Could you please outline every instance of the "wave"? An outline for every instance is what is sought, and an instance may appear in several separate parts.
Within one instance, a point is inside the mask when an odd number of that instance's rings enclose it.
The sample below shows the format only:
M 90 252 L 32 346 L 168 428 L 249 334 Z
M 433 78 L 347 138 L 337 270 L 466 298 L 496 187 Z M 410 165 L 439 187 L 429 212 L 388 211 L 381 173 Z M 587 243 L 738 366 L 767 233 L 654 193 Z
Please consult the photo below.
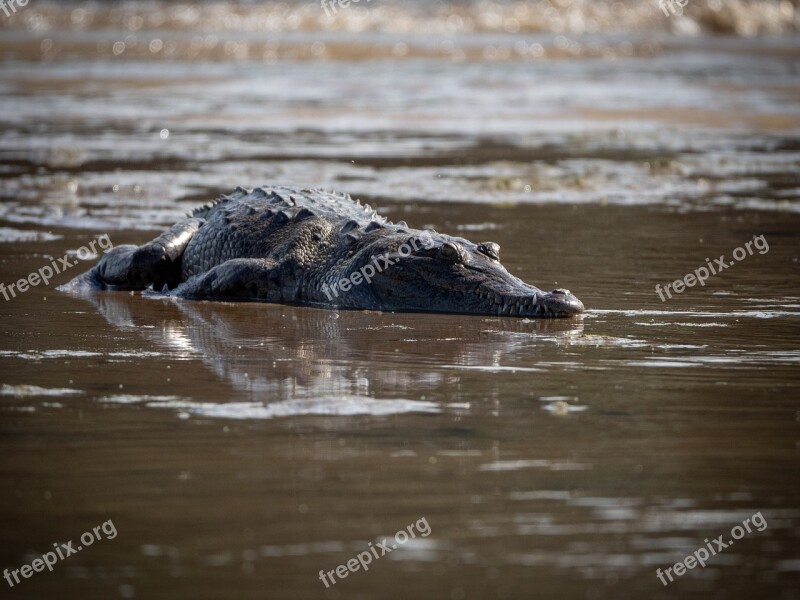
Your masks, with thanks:
M 318 32 L 372 32 L 453 35 L 477 33 L 544 33 L 568 35 L 615 33 L 669 33 L 681 35 L 732 35 L 745 37 L 796 34 L 800 29 L 800 9 L 796 0 L 539 0 L 524 2 L 500 1 L 444 1 L 432 3 L 421 0 L 300 0 L 267 3 L 210 1 L 206 2 L 127 1 L 121 2 L 57 2 L 38 0 L 0 20 L 0 28 L 25 28 L 44 32 L 50 29 L 84 30 L 118 28 L 132 32 L 147 30 L 246 32 L 278 32 L 295 31 Z

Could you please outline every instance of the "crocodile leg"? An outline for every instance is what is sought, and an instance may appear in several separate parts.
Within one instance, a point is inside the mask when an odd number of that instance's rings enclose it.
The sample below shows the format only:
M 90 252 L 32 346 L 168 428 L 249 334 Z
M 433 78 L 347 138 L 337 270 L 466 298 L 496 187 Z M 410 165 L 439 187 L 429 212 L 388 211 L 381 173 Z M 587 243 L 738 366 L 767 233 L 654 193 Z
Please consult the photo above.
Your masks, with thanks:
M 205 273 L 194 277 L 181 285 L 174 291 L 174 295 L 188 299 L 229 300 L 243 299 L 250 300 L 277 301 L 285 300 L 282 296 L 281 275 L 279 265 L 270 259 L 256 258 L 241 258 L 229 260 L 214 267 Z
M 131 245 L 118 246 L 106 253 L 95 267 L 79 279 L 78 285 L 85 284 L 101 289 L 143 289 L 150 285 L 156 290 L 161 290 L 165 284 L 170 288 L 177 286 L 180 282 L 180 270 L 182 254 L 192 237 L 206 220 L 197 218 L 188 218 L 176 224 L 149 243 L 138 247 Z

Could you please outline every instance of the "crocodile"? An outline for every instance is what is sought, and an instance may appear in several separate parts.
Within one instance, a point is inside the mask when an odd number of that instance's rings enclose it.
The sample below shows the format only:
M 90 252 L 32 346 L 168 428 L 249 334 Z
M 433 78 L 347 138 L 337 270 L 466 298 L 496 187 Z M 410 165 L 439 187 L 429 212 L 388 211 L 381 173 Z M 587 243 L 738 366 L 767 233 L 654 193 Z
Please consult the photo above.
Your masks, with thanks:
M 475 243 L 434 231 L 411 229 L 403 220 L 394 223 L 347 195 L 324 190 L 265 185 L 249 191 L 241 188 L 197 209 L 146 245 L 120 245 L 108 251 L 94 268 L 61 287 L 64 292 L 88 289 L 113 290 L 145 290 L 191 300 L 259 301 L 336 308 L 407 312 L 430 312 L 527 317 L 569 317 L 581 313 L 585 306 L 566 288 L 545 292 L 511 275 L 500 262 L 500 246 L 492 242 Z

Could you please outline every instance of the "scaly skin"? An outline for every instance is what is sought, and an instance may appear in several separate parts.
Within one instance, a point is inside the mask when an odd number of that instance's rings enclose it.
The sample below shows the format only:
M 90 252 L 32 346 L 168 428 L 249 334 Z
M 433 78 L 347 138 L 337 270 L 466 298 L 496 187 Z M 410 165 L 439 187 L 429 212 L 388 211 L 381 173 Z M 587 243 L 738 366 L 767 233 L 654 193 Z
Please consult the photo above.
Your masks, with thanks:
M 499 261 L 499 245 L 489 242 L 474 244 L 465 239 L 410 228 L 403 222 L 393 224 L 345 195 L 318 190 L 266 186 L 249 192 L 241 188 L 198 210 L 145 246 L 118 246 L 106 254 L 95 268 L 62 287 L 73 290 L 88 286 L 97 289 L 163 289 L 172 295 L 189 299 L 266 301 L 334 308 L 436 312 L 533 317 L 569 317 L 583 312 L 583 304 L 567 290 L 542 291 L 512 276 Z

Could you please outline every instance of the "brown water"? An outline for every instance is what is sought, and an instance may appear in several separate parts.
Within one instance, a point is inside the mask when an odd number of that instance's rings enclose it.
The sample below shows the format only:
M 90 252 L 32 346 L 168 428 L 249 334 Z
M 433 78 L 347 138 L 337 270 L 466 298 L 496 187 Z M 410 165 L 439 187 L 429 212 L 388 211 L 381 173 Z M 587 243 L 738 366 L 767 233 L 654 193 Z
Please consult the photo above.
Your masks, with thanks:
M 0 24 L 0 281 L 8 285 L 107 233 L 114 244 L 145 242 L 197 204 L 240 184 L 289 183 L 337 188 L 369 201 L 388 217 L 473 239 L 498 241 L 509 271 L 543 288 L 568 287 L 588 306 L 584 317 L 558 321 L 320 310 L 276 305 L 183 302 L 122 293 L 75 298 L 54 290 L 94 259 L 0 304 L 0 568 L 13 570 L 110 519 L 117 532 L 3 592 L 16 598 L 586 598 L 797 598 L 800 594 L 800 80 L 796 3 L 690 2 L 685 16 L 666 17 L 647 3 L 407 4 L 374 1 L 327 22 L 318 4 L 203 5 L 32 3 Z M 766 524 L 665 587 L 656 575 L 758 512 Z M 430 530 L 326 589 L 319 577 L 422 518 Z M 759 237 L 765 242 L 723 272 L 663 303 L 654 291 Z

